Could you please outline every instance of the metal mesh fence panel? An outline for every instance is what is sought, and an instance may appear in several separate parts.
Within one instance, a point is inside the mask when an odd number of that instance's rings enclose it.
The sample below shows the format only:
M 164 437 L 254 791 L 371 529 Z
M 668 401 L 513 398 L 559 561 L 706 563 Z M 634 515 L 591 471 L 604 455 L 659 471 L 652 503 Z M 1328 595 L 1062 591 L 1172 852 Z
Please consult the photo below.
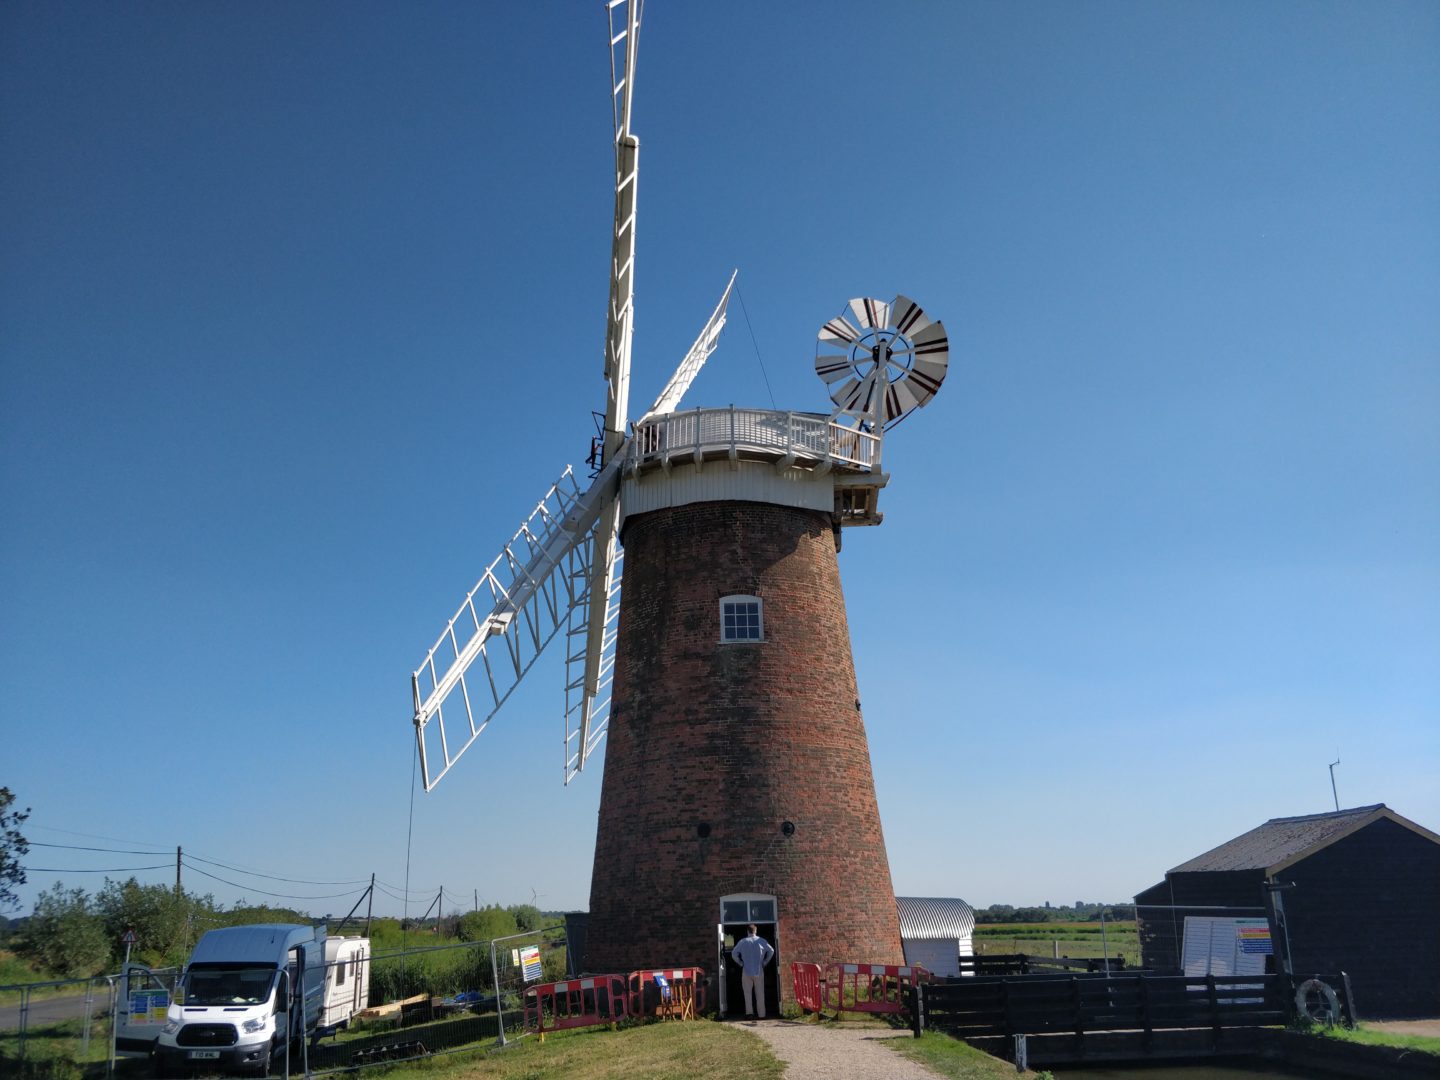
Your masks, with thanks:
M 558 926 L 496 940 L 414 948 L 336 960 L 325 966 L 326 1003 L 319 1034 L 292 1047 L 288 1057 L 278 1046 L 268 1076 L 320 1075 L 442 1054 L 488 1049 L 523 1035 L 525 986 L 563 978 L 567 966 L 564 928 Z M 0 987 L 0 1075 L 67 1075 L 139 1077 L 152 1075 L 151 1050 L 163 1024 L 178 972 L 145 970 L 125 980 L 119 975 Z M 176 1068 L 183 1075 L 212 1075 L 216 1065 L 199 1060 Z
M 39 1076 L 48 1071 L 61 1074 L 77 1071 L 106 1071 L 115 1051 L 114 1004 L 118 989 L 118 976 L 102 976 L 93 978 L 56 981 L 0 987 L 0 1075 L 22 1075 L 27 1068 Z M 120 1070 L 119 1075 L 141 1075 L 134 1067 Z
M 370 1000 L 376 1003 L 354 1017 L 345 1029 L 323 1037 L 309 1052 L 309 1069 L 315 1075 L 442 1054 L 486 1049 L 523 1035 L 523 996 L 526 985 L 565 976 L 565 940 L 563 927 L 553 927 L 493 941 L 408 950 L 374 956 L 372 962 Z

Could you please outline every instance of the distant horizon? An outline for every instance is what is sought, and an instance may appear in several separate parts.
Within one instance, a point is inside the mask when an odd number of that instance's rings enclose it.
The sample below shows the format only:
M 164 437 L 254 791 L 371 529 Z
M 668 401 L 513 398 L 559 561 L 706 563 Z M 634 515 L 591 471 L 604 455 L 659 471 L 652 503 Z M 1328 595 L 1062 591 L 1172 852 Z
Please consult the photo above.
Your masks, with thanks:
M 457 918 L 478 908 L 455 908 L 440 916 L 430 915 L 423 917 L 411 915 L 399 915 L 375 913 L 370 918 L 400 921 L 432 922 L 438 919 Z M 999 907 L 1010 907 L 1016 910 L 1041 910 L 1064 911 L 1077 910 L 1077 905 L 1065 904 L 1011 905 L 1000 903 L 978 907 L 965 901 L 977 913 Z M 310 919 L 352 923 L 356 921 L 365 921 L 365 915 L 350 916 L 320 915 L 309 913 Z M 588 914 L 588 909 L 550 908 L 539 907 L 540 914 L 549 916 L 573 914 Z M 1133 900 L 1126 901 L 1084 902 L 1078 906 L 1111 907 L 1135 907 Z M 12 929 L 34 917 L 30 914 L 1 916 Z M 481 907 L 497 906 L 503 909 L 525 905 L 526 901 L 513 901 L 508 903 L 496 902 Z M 265 905 L 241 905 L 242 908 L 269 906 Z

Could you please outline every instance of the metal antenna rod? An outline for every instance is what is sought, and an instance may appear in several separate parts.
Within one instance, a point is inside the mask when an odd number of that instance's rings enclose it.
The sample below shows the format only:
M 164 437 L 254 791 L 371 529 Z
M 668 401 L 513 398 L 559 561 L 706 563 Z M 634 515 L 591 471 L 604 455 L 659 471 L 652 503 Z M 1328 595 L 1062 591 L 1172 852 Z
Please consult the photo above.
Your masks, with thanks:
M 1337 759 L 1329 765 L 1330 778 L 1332 786 L 1332 796 L 1334 800 L 1335 808 L 1336 812 L 1339 812 L 1340 808 L 1338 800 L 1338 794 L 1336 790 L 1334 769 L 1336 765 L 1340 764 L 1340 760 L 1337 753 Z

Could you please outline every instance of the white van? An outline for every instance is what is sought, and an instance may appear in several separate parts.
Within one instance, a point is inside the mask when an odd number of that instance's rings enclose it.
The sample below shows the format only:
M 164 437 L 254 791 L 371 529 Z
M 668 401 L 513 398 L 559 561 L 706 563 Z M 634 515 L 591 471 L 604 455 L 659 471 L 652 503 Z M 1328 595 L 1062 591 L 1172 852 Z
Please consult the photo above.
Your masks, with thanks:
M 370 943 L 367 937 L 329 937 L 325 944 L 325 987 L 322 1029 L 328 1034 L 347 1027 L 355 1014 L 368 1006 L 370 974 Z
M 207 932 L 195 947 L 154 1047 L 156 1075 L 189 1074 L 200 1068 L 267 1075 L 276 1056 L 318 1030 L 325 992 L 325 926 L 262 924 L 221 928 Z

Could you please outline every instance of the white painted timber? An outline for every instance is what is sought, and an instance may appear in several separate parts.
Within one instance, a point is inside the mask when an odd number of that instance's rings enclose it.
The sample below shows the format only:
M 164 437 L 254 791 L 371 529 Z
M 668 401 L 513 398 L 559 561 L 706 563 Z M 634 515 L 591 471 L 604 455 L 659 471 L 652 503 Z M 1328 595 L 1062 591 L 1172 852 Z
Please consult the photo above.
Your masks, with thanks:
M 626 478 L 622 483 L 620 495 L 622 518 L 635 514 L 699 503 L 725 501 L 758 502 L 830 513 L 834 510 L 835 473 L 793 468 L 781 471 L 764 462 L 738 461 L 733 464 L 722 462 L 698 468 L 692 462 L 673 467 L 668 473 L 660 470 Z

